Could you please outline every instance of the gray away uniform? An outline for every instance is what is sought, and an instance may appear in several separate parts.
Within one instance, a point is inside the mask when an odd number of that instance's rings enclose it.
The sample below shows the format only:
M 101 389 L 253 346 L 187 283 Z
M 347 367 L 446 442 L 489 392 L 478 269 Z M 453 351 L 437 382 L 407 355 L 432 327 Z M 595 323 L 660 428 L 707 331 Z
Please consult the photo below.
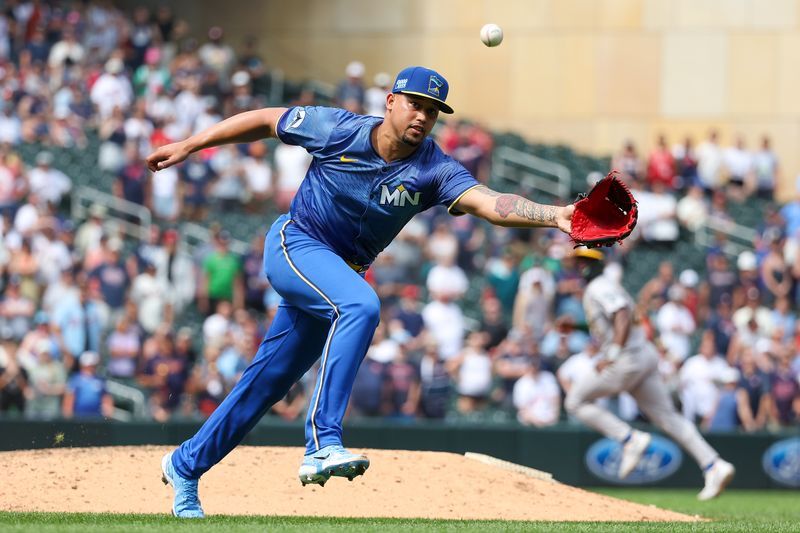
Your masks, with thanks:
M 586 425 L 614 440 L 621 442 L 631 433 L 631 426 L 594 402 L 598 398 L 610 396 L 626 391 L 632 395 L 641 410 L 653 423 L 676 441 L 693 456 L 702 469 L 709 464 L 719 455 L 702 437 L 695 426 L 678 413 L 658 372 L 658 352 L 654 345 L 648 341 L 642 327 L 633 322 L 626 342 L 617 360 L 608 366 L 600 373 L 588 373 L 574 383 L 565 401 L 567 410 Z M 589 282 L 584 294 L 583 304 L 591 333 L 601 344 L 601 354 L 613 343 L 613 316 L 619 309 L 628 308 L 633 314 L 634 308 L 633 300 L 621 285 L 602 275 Z

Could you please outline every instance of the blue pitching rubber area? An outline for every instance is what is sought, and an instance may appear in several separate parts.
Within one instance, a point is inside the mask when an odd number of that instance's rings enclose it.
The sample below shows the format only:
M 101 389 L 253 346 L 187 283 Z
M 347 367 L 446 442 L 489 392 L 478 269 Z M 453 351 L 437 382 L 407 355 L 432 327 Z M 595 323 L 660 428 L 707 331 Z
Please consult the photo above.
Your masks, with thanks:
M 311 529 L 314 533 L 333 532 L 403 531 L 437 532 L 462 531 L 480 533 L 533 531 L 578 532 L 792 532 L 800 530 L 800 494 L 796 491 L 728 491 L 715 501 L 702 503 L 695 500 L 695 490 L 628 489 L 605 489 L 597 491 L 611 496 L 703 517 L 708 521 L 695 523 L 563 522 L 468 521 L 407 519 L 350 519 L 342 518 L 213 516 L 203 520 L 179 520 L 167 515 L 34 513 L 0 512 L 0 532 L 71 532 L 78 533 L 111 532 L 148 532 L 194 531 L 229 533 L 259 531 L 305 533 Z

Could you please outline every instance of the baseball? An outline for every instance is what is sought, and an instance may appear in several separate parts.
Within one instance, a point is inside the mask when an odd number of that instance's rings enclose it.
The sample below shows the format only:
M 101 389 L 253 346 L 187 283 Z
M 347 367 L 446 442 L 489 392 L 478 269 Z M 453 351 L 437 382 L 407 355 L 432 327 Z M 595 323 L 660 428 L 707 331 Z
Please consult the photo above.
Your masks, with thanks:
M 503 41 L 503 31 L 498 25 L 490 23 L 485 25 L 481 28 L 480 35 L 481 40 L 486 46 L 491 47 L 497 46 Z

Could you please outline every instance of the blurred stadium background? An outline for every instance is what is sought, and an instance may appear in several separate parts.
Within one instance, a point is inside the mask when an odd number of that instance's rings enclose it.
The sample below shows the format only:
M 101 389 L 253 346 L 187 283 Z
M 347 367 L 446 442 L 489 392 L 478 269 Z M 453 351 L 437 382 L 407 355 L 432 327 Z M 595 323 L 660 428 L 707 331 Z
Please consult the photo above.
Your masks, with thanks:
M 285 211 L 310 159 L 303 150 L 268 142 L 208 150 L 153 179 L 141 161 L 152 148 L 184 137 L 236 112 L 271 105 L 339 105 L 358 112 L 382 114 L 382 101 L 396 71 L 413 63 L 431 66 L 448 77 L 456 115 L 434 131 L 441 146 L 491 187 L 552 203 L 567 203 L 612 167 L 621 171 L 642 204 L 635 236 L 611 251 L 612 271 L 636 297 L 643 321 L 662 352 L 661 370 L 683 412 L 704 430 L 759 454 L 800 428 L 800 199 L 800 72 L 800 0 L 578 0 L 387 2 L 374 0 L 227 2 L 72 1 L 4 1 L 0 21 L 0 234 L 0 428 L 74 418 L 89 425 L 146 422 L 197 424 L 219 404 L 254 354 L 279 300 L 261 274 L 262 235 L 279 213 Z M 582 286 L 569 257 L 570 243 L 551 231 L 506 230 L 432 209 L 411 223 L 366 275 L 383 300 L 383 320 L 356 383 L 348 423 L 376 420 L 399 431 L 469 425 L 492 439 L 492 427 L 533 434 L 545 427 L 573 430 L 562 408 L 563 392 L 586 367 L 593 350 L 580 305 Z M 264 420 L 300 429 L 312 372 Z M 477 33 L 486 21 L 502 25 L 506 39 L 499 48 L 484 48 Z M 623 396 L 611 402 L 624 418 L 641 419 L 631 399 Z M 0 447 L 18 447 L 8 430 L 0 433 Z M 796 468 L 784 485 L 800 482 Z

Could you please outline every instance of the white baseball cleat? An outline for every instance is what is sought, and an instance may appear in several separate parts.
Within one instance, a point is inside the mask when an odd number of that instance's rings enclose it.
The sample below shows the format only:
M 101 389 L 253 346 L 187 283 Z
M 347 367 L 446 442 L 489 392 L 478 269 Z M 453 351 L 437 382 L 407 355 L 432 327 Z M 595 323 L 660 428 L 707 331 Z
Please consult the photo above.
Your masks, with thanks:
M 623 445 L 622 456 L 620 461 L 619 478 L 623 479 L 630 475 L 640 461 L 647 449 L 650 443 L 652 438 L 650 434 L 642 431 L 632 430 L 630 437 L 627 442 Z
M 715 498 L 723 491 L 732 480 L 735 474 L 735 467 L 726 461 L 718 458 L 714 462 L 712 466 L 704 473 L 705 483 L 704 487 L 697 496 L 698 500 L 705 501 Z

